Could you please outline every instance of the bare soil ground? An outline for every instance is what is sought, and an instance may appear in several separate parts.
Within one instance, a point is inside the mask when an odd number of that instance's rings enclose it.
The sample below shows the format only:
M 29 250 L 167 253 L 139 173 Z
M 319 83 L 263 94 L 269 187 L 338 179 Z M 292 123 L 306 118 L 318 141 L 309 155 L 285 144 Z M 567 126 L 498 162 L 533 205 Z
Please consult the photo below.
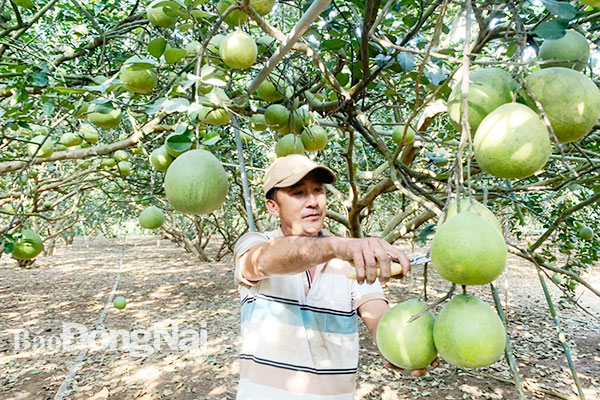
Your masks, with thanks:
M 234 399 L 238 376 L 237 350 L 239 345 L 239 297 L 233 281 L 233 266 L 230 259 L 222 263 L 200 263 L 171 242 L 155 237 L 129 237 L 125 239 L 76 238 L 73 245 L 58 247 L 52 257 L 40 257 L 31 269 L 21 269 L 7 256 L 0 260 L 0 399 L 53 399 L 74 364 L 80 365 L 64 398 L 71 399 Z M 508 299 L 509 334 L 529 398 L 578 398 L 534 268 L 510 257 L 507 272 L 497 281 L 503 301 Z M 505 359 L 485 369 L 473 370 L 456 369 L 444 363 L 421 378 L 413 378 L 408 373 L 385 368 L 367 331 L 361 326 L 362 342 L 359 383 L 356 399 L 518 399 Z M 180 333 L 191 328 L 207 340 L 207 347 L 189 351 L 171 349 L 163 342 L 161 348 L 154 349 L 148 340 L 145 355 L 119 348 L 111 349 L 98 343 L 83 353 L 81 349 L 63 349 L 59 338 L 65 333 L 63 324 L 80 324 L 91 330 L 105 312 L 102 328 L 140 334 L 149 328 L 159 326 L 172 332 L 176 325 Z M 600 323 L 579 311 L 560 307 L 562 327 L 577 367 L 587 399 L 600 399 Z M 389 300 L 394 303 L 421 294 L 423 283 L 423 268 L 416 267 L 411 281 L 393 281 L 386 288 Z M 443 296 L 450 285 L 431 271 L 429 275 L 428 292 L 430 301 Z M 124 295 L 129 301 L 124 311 L 105 306 L 120 272 L 116 295 Z M 577 289 L 582 304 L 595 315 L 600 315 L 600 300 L 582 289 Z M 586 278 L 600 290 L 600 272 L 597 267 Z M 487 301 L 491 299 L 488 287 L 481 287 L 474 291 Z M 560 292 L 551 284 L 553 298 L 558 303 Z M 27 348 L 23 333 L 28 331 L 31 347 Z M 410 254 L 422 254 L 423 250 L 405 249 Z M 21 349 L 15 350 L 15 338 L 20 339 Z

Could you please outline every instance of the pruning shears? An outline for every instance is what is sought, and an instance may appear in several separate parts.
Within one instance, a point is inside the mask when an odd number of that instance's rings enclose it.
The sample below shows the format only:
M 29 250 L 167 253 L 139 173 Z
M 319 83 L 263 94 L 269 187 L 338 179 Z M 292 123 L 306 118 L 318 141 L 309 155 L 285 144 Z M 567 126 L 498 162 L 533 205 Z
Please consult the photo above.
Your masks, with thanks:
M 421 256 L 416 256 L 409 259 L 411 266 L 425 264 L 431 262 L 431 257 L 428 255 L 419 255 Z M 392 260 L 390 267 L 392 277 L 397 276 L 401 276 L 403 273 L 403 269 L 401 264 L 396 260 Z M 346 276 L 350 279 L 356 279 L 357 277 L 356 270 L 353 268 L 346 273 Z M 380 276 L 380 268 L 378 265 L 377 270 L 377 276 Z

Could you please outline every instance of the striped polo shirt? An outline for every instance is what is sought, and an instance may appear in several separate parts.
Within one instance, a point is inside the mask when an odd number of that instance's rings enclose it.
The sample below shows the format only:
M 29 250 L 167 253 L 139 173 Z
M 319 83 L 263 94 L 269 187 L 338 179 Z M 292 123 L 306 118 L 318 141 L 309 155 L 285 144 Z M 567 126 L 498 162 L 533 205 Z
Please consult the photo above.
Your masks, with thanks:
M 385 299 L 380 283 L 358 285 L 357 281 L 346 278 L 346 272 L 352 266 L 346 261 L 335 259 L 317 266 L 313 280 L 308 272 L 272 277 L 255 282 L 249 281 L 242 276 L 238 261 L 250 248 L 283 235 L 280 229 L 270 232 L 245 234 L 237 242 L 234 251 L 236 266 L 235 278 L 241 298 L 241 327 L 242 343 L 240 355 L 240 379 L 237 396 L 237 400 L 354 400 L 359 347 L 357 308 L 371 299 Z

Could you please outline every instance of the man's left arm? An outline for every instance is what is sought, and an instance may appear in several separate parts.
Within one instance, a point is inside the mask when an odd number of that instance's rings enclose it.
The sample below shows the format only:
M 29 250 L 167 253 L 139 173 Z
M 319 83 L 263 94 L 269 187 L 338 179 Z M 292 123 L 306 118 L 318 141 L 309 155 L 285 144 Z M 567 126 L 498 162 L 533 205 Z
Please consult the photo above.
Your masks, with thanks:
M 369 331 L 374 341 L 376 342 L 376 335 L 377 327 L 381 318 L 390 308 L 388 304 L 385 300 L 381 299 L 374 299 L 364 303 L 358 308 L 358 312 L 363 321 L 365 325 Z

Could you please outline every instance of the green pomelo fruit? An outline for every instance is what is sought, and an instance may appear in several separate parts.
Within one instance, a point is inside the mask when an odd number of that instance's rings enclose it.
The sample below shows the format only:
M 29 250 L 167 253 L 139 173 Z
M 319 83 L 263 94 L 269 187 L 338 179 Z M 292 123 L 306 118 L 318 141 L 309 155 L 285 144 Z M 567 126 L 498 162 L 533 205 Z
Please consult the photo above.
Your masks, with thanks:
M 405 125 L 399 125 L 394 129 L 392 134 L 392 138 L 395 143 L 399 145 L 402 143 L 406 145 L 413 143 L 415 139 L 416 133 L 412 127 L 408 126 L 407 130 Z M 406 137 L 404 137 L 405 133 L 406 128 Z
M 271 104 L 265 111 L 264 115 L 265 121 L 268 125 L 274 129 L 279 130 L 284 128 L 288 125 L 290 118 L 290 113 L 286 107 L 280 104 Z
M 86 142 L 90 143 L 94 143 L 98 142 L 99 136 L 98 131 L 91 125 L 86 123 L 81 125 L 79 131 L 80 136 L 83 136 Z
M 32 157 L 35 153 L 37 158 L 46 158 L 52 155 L 54 151 L 54 144 L 51 138 L 47 138 L 44 142 L 46 135 L 37 135 L 31 139 L 29 144 L 27 146 L 28 154 Z M 43 145 L 40 144 L 43 142 Z
M 67 132 L 62 135 L 60 139 L 60 143 L 68 147 L 75 146 L 81 144 L 83 140 L 83 138 L 77 134 L 76 134 L 72 132 Z
M 433 332 L 435 345 L 442 358 L 452 365 L 467 368 L 479 368 L 489 366 L 500 359 L 504 351 L 506 343 L 506 332 L 504 326 L 496 313 L 491 307 L 475 296 L 469 295 L 460 295 L 453 298 L 442 310 L 438 315 L 435 322 Z
M 120 70 L 119 77 L 129 92 L 144 94 L 151 92 L 155 87 L 157 83 L 157 76 L 154 69 L 145 67 L 137 67 L 133 65 L 123 65 Z
M 151 24 L 161 27 L 166 28 L 172 27 L 176 23 L 177 17 L 168 15 L 165 12 L 163 6 L 153 6 L 162 0 L 155 0 L 147 6 L 146 11 L 147 17 Z
M 292 154 L 304 154 L 304 147 L 302 141 L 298 136 L 294 135 L 285 135 L 278 140 L 275 147 L 275 152 L 278 157 L 283 157 Z
M 309 125 L 314 122 L 314 118 L 311 112 L 305 107 L 295 109 L 290 115 L 290 128 L 292 133 L 297 134 L 301 134 L 305 127 Z
M 228 182 L 226 173 L 220 161 L 211 153 L 205 150 L 197 149 L 188 151 L 173 161 L 166 174 L 164 182 L 165 191 L 167 198 L 175 210 L 191 214 L 209 214 L 219 208 L 225 200 L 228 190 Z
M 128 161 L 119 161 L 116 166 L 117 170 L 121 176 L 126 177 L 130 175 L 132 167 L 132 164 Z
M 257 90 L 260 97 L 264 100 L 268 102 L 275 102 L 280 100 L 284 98 L 284 94 L 282 92 L 279 87 L 280 86 L 277 80 L 267 78 L 260 84 Z
M 126 298 L 122 296 L 118 296 L 114 298 L 113 302 L 113 306 L 118 309 L 123 309 L 126 307 L 127 301 L 126 303 Z
M 202 106 L 198 113 L 198 119 L 202 122 L 206 124 L 217 126 L 224 125 L 230 122 L 231 116 L 225 109 L 217 107 Z
M 512 78 L 509 72 L 499 68 L 487 68 L 470 72 L 470 79 L 468 99 L 468 117 L 471 135 L 473 136 L 482 120 L 490 113 L 503 104 L 513 101 L 513 95 L 517 87 L 516 83 Z M 461 87 L 461 81 L 457 83 L 448 99 L 448 112 L 451 122 L 456 129 L 460 131 L 462 94 Z
M 594 233 L 591 227 L 587 226 L 585 226 L 580 229 L 579 234 L 580 238 L 584 239 L 585 240 L 590 240 L 594 237 Z
M 223 108 L 229 101 L 227 94 L 220 88 L 215 87 L 207 94 L 207 98 L 212 105 L 201 105 L 198 103 L 193 103 L 188 110 L 188 115 L 193 122 L 194 118 L 192 114 L 196 114 L 196 118 L 201 122 L 206 124 L 218 126 L 226 124 L 230 122 L 231 116 L 227 110 Z
M 272 126 L 271 128 L 278 130 L 281 136 L 283 136 L 292 133 L 291 126 L 290 122 L 288 120 L 288 123 L 284 126 L 278 129 L 275 128 L 277 127 Z
M 60 143 L 56 144 L 55 150 L 58 151 L 64 151 L 69 150 L 68 147 Z
M 263 16 L 269 13 L 273 7 L 275 3 L 276 0 L 250 0 L 250 5 L 259 15 Z
M 163 145 L 152 151 L 150 155 L 150 162 L 155 169 L 162 172 L 167 171 L 173 160 L 172 156 L 168 152 L 165 145 Z
M 122 118 L 122 114 L 120 109 L 113 109 L 108 113 L 94 112 L 96 108 L 96 104 L 91 104 L 88 108 L 88 121 L 94 125 L 103 128 L 108 129 L 117 128 Z
M 318 125 L 311 125 L 303 130 L 301 137 L 302 142 L 305 150 L 309 152 L 314 152 L 319 151 L 323 149 L 327 146 L 328 141 L 328 137 L 327 133 L 324 128 Z
M 113 157 L 118 161 L 127 161 L 129 158 L 129 156 L 127 152 L 123 150 L 118 150 L 113 153 Z
M 589 44 L 585 37 L 575 30 L 569 29 L 563 37 L 555 40 L 547 39 L 543 42 L 539 49 L 539 58 L 546 61 L 553 60 L 562 62 L 554 64 L 543 64 L 539 66 L 542 68 L 547 68 L 552 66 L 557 67 L 574 68 L 580 72 L 587 66 L 590 53 L 590 49 Z
M 253 137 L 250 135 L 244 132 L 242 132 L 240 136 L 241 140 L 243 143 L 244 144 L 248 144 L 252 141 Z
M 497 108 L 484 119 L 477 130 L 474 140 L 475 157 L 480 167 L 485 171 L 497 177 L 504 178 L 527 178 L 544 167 L 550 156 L 551 150 L 551 143 L 548 130 L 540 117 L 532 110 L 526 106 L 518 103 L 508 103 Z
M 243 11 L 239 10 L 234 10 L 225 18 L 225 22 L 231 27 L 236 27 L 241 25 L 247 20 L 248 16 Z M 222 15 L 230 6 L 234 4 L 234 0 L 222 0 L 217 3 L 216 7 L 219 14 Z
M 426 368 L 436 358 L 437 354 L 433 338 L 433 331 L 435 319 L 430 310 L 409 324 L 408 320 L 426 308 L 427 304 L 416 299 L 411 299 L 398 304 L 385 313 L 378 324 L 376 334 L 376 342 L 382 355 L 393 364 L 402 368 L 412 370 Z
M 12 0 L 17 6 L 28 9 L 34 8 L 34 4 L 32 0 Z
M 548 117 L 559 142 L 564 143 L 572 142 L 581 139 L 591 131 L 600 116 L 600 90 L 589 77 L 580 72 L 570 69 L 558 67 L 554 67 L 536 71 L 526 77 L 525 81 L 530 90 L 540 103 Z M 534 104 L 531 100 L 527 99 L 532 109 L 536 109 Z
M 107 168 L 111 168 L 115 166 L 116 164 L 116 160 L 113 158 L 106 158 L 102 159 L 102 166 L 106 167 Z
M 559 285 L 563 282 L 563 278 L 562 275 L 558 274 L 559 273 L 554 273 L 552 276 L 552 278 L 553 282 Z
M 471 212 L 479 215 L 485 219 L 490 223 L 502 234 L 503 231 L 500 223 L 494 214 L 485 206 L 476 200 L 473 199 L 463 198 L 460 203 L 460 212 Z M 442 223 L 451 219 L 457 215 L 457 211 L 458 209 L 456 201 L 453 201 L 447 208 L 446 215 L 442 217 L 441 221 Z
M 235 31 L 226 36 L 220 44 L 220 56 L 224 63 L 230 67 L 236 69 L 246 69 L 252 66 L 256 60 L 257 54 L 257 48 L 255 42 L 249 35 L 242 31 Z
M 83 169 L 88 169 L 91 165 L 89 161 L 84 161 L 78 164 L 78 168 Z
M 251 117 L 250 122 L 251 128 L 256 131 L 264 131 L 267 129 L 267 125 L 263 114 L 255 114 Z
M 154 206 L 149 206 L 141 212 L 138 219 L 141 227 L 148 229 L 156 229 L 162 226 L 164 222 L 164 215 L 163 211 L 159 208 Z
M 506 265 L 507 253 L 507 247 L 503 238 L 495 227 L 482 217 L 472 212 L 462 212 L 440 226 L 435 234 L 431 248 L 431 256 L 434 267 L 443 278 L 455 283 L 465 285 L 481 285 L 489 283 L 496 279 L 503 271 Z
M 24 229 L 20 230 L 21 236 L 15 243 L 14 250 L 13 248 L 12 255 L 13 257 L 20 260 L 29 260 L 34 258 L 41 253 L 44 248 L 42 240 L 40 236 L 35 232 L 29 229 Z
M 577 0 L 581 3 L 587 5 L 589 5 L 596 8 L 600 8 L 600 0 Z

